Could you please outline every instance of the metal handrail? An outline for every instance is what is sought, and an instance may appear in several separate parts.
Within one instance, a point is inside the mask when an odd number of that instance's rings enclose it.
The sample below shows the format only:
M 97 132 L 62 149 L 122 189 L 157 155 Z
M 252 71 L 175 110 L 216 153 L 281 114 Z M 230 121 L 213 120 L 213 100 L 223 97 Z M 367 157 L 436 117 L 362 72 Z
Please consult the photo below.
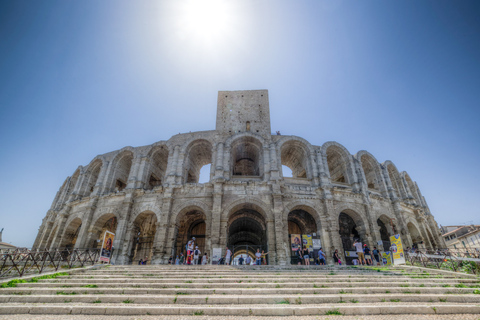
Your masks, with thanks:
M 16 276 L 22 276 L 28 274 L 39 274 L 45 271 L 58 271 L 59 268 L 66 268 L 70 269 L 76 267 L 82 267 L 86 265 L 94 265 L 98 260 L 101 249 L 70 249 L 65 248 L 61 249 L 55 249 L 40 251 L 41 250 L 16 249 L 9 252 L 0 252 L 0 278 Z
M 461 271 L 465 271 L 466 265 L 469 272 L 476 274 L 480 274 L 480 252 L 473 250 L 460 250 L 438 249 L 436 250 L 416 250 L 405 252 L 406 260 L 412 265 L 420 265 L 424 267 L 443 269 L 449 269 L 456 272 Z

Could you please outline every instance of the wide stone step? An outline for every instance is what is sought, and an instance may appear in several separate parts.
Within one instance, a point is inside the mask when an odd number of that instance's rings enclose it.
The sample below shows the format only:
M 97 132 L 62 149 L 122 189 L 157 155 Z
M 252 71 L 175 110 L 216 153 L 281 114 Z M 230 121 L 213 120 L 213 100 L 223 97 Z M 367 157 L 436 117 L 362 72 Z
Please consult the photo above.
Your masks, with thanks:
M 440 287 L 418 287 L 413 288 L 397 287 L 386 288 L 378 287 L 364 287 L 356 288 L 352 287 L 334 288 L 253 288 L 220 288 L 216 287 L 210 288 L 193 288 L 185 286 L 173 289 L 151 288 L 88 288 L 84 287 L 76 288 L 65 287 L 51 288 L 5 288 L 0 291 L 1 295 L 26 295 L 33 294 L 50 295 L 103 294 L 119 294 L 138 295 L 145 294 L 154 295 L 163 294 L 167 295 L 208 294 L 223 294 L 230 295 L 235 294 L 239 295 L 260 294 L 361 294 L 386 294 L 393 293 L 416 294 L 471 294 L 477 289 L 469 288 L 458 288 L 452 287 L 448 288 Z
M 321 306 L 289 305 L 285 304 L 277 305 L 247 305 L 225 306 L 194 306 L 190 305 L 180 306 L 163 305 L 159 306 L 131 305 L 119 305 L 115 304 L 109 306 L 88 304 L 69 306 L 64 303 L 60 305 L 55 304 L 47 305 L 21 304 L 13 304 L 6 306 L 0 306 L 0 314 L 62 314 L 67 315 L 74 314 L 97 315 L 194 315 L 229 316 L 295 316 L 318 315 L 334 315 L 338 314 L 351 315 L 376 315 L 399 314 L 480 314 L 480 306 L 465 304 L 439 303 L 418 304 L 408 303 L 400 303 L 392 305 L 391 303 L 380 303 L 375 305 L 358 303 L 354 305 L 336 304 Z

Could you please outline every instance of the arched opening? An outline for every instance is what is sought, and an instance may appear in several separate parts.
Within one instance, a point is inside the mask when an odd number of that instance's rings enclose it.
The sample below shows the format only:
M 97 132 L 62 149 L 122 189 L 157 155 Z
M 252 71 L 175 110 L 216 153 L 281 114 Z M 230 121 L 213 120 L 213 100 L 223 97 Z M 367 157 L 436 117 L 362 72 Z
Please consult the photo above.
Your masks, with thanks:
M 74 248 L 82 223 L 82 220 L 79 218 L 75 218 L 75 219 L 71 221 L 65 230 L 61 243 L 60 247 L 63 248 L 70 249 Z
M 407 225 L 408 231 L 412 240 L 412 245 L 413 247 L 418 249 L 420 244 L 420 246 L 423 245 L 423 239 L 417 227 L 411 222 L 410 221 Z
M 204 213 L 198 209 L 193 209 L 188 211 L 184 214 L 179 216 L 176 223 L 176 237 L 175 250 L 174 255 L 180 255 L 180 253 L 186 254 L 186 246 L 189 240 L 195 237 L 195 246 L 198 246 L 202 256 L 205 252 L 206 226 L 206 217 Z
M 383 247 L 385 251 L 389 251 L 389 249 L 391 245 L 390 236 L 394 236 L 394 232 L 395 224 L 393 224 L 393 229 L 392 226 L 392 221 L 387 216 L 383 215 L 378 219 L 377 220 L 377 224 L 379 228 L 380 236 L 381 239 L 383 244 Z
M 366 154 L 363 154 L 360 159 L 365 177 L 366 181 L 365 182 L 367 185 L 368 189 L 372 189 L 376 191 L 380 191 L 380 180 L 381 178 L 378 165 L 374 159 L 370 156 Z
M 97 159 L 88 167 L 87 171 L 88 179 L 86 183 L 86 185 L 85 194 L 90 195 L 94 190 L 94 188 L 96 184 L 103 164 L 101 160 Z
M 395 190 L 397 197 L 402 198 L 406 198 L 405 192 L 401 181 L 400 175 L 398 171 L 394 165 L 390 164 L 388 166 L 387 164 L 387 169 L 392 185 L 392 186 Z
M 343 249 L 345 253 L 346 263 L 347 264 L 351 265 L 356 257 L 354 252 L 356 251 L 353 245 L 355 239 L 358 239 L 364 243 L 365 237 L 365 233 L 363 229 L 364 225 L 362 220 L 359 215 L 352 211 L 348 210 L 340 213 L 339 218 L 339 232 L 342 243 Z M 349 254 L 346 253 L 349 252 Z
M 292 170 L 288 167 L 284 165 L 282 165 L 282 174 L 284 178 L 293 178 L 293 174 Z
M 333 183 L 340 183 L 349 184 L 348 176 L 347 171 L 348 161 L 348 157 L 342 149 L 337 146 L 333 145 L 328 147 L 326 151 L 328 168 L 329 170 L 331 181 Z
M 293 178 L 307 178 L 308 158 L 308 153 L 305 147 L 300 143 L 296 141 L 289 141 L 282 145 L 281 152 L 281 159 L 282 167 L 287 166 L 291 171 Z
M 205 165 L 200 169 L 199 180 L 198 182 L 201 183 L 206 183 L 210 181 L 211 165 L 212 164 L 209 164 Z
M 199 183 L 201 170 L 204 166 L 212 163 L 212 147 L 211 143 L 205 140 L 201 140 L 197 141 L 194 141 L 187 150 L 187 155 L 184 169 L 185 171 L 184 176 L 184 180 L 187 183 Z
M 133 160 L 133 153 L 129 151 L 125 151 L 117 156 L 117 160 L 114 169 L 113 179 L 114 191 L 117 192 L 121 191 L 125 189 L 127 185 L 130 172 Z
M 147 176 L 147 180 L 145 185 L 145 189 L 150 190 L 158 186 L 161 186 L 164 181 L 167 168 L 168 160 L 168 155 L 169 155 L 167 146 L 158 146 L 153 149 L 150 156 L 151 162 L 150 160 L 150 165 Z
M 98 218 L 93 226 L 91 236 L 88 244 L 90 244 L 89 248 L 100 248 L 102 244 L 104 237 L 105 232 L 108 231 L 115 234 L 117 226 L 117 217 L 113 214 L 105 214 Z
M 316 256 L 313 249 L 314 249 L 313 245 L 314 239 L 320 239 L 320 236 L 317 232 L 317 223 L 310 213 L 304 210 L 299 209 L 291 211 L 288 215 L 288 234 L 290 246 L 291 264 L 298 264 L 299 260 L 297 253 L 298 250 L 308 249 L 311 254 L 310 260 L 313 261 Z
M 133 244 L 130 255 L 133 263 L 141 259 L 151 261 L 153 253 L 153 246 L 156 230 L 157 216 L 152 212 L 143 212 L 137 216 L 133 223 Z
M 259 176 L 263 175 L 263 169 L 262 146 L 258 140 L 252 137 L 241 137 L 235 141 L 232 145 L 232 174 L 235 176 Z
M 247 208 L 241 208 L 232 214 L 231 214 L 228 220 L 227 227 L 227 246 L 233 253 L 234 258 L 239 254 L 249 255 L 253 258 L 257 250 L 268 252 L 268 247 L 266 222 L 262 214 L 253 209 Z M 269 260 L 267 254 L 267 261 Z
M 67 194 L 72 194 L 74 190 L 80 174 L 80 170 L 78 168 L 73 175 L 70 180 L 68 189 Z

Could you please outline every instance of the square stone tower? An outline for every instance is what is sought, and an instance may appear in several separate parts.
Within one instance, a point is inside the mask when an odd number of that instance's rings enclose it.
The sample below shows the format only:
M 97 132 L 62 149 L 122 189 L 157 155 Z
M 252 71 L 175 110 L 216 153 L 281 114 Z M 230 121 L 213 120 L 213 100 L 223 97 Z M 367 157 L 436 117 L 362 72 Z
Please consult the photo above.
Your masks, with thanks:
M 216 130 L 222 133 L 232 135 L 239 132 L 250 132 L 255 133 L 267 138 L 271 135 L 271 131 L 269 109 L 268 90 L 248 90 L 244 91 L 218 91 Z

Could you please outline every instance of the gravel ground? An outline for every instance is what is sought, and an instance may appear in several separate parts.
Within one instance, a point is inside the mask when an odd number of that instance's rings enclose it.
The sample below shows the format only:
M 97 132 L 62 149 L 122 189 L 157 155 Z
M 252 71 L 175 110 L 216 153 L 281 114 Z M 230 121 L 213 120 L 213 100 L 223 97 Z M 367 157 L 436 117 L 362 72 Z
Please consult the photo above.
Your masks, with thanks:
M 214 316 L 105 316 L 83 315 L 72 315 L 68 316 L 64 315 L 0 315 L 0 320 L 80 320 L 255 320 L 259 319 L 264 320 L 323 320 L 406 320 L 480 320 L 480 315 L 473 315 L 457 314 L 455 315 L 395 315 L 341 316 L 309 316 L 297 317 L 293 316 L 289 317 L 256 317 Z

